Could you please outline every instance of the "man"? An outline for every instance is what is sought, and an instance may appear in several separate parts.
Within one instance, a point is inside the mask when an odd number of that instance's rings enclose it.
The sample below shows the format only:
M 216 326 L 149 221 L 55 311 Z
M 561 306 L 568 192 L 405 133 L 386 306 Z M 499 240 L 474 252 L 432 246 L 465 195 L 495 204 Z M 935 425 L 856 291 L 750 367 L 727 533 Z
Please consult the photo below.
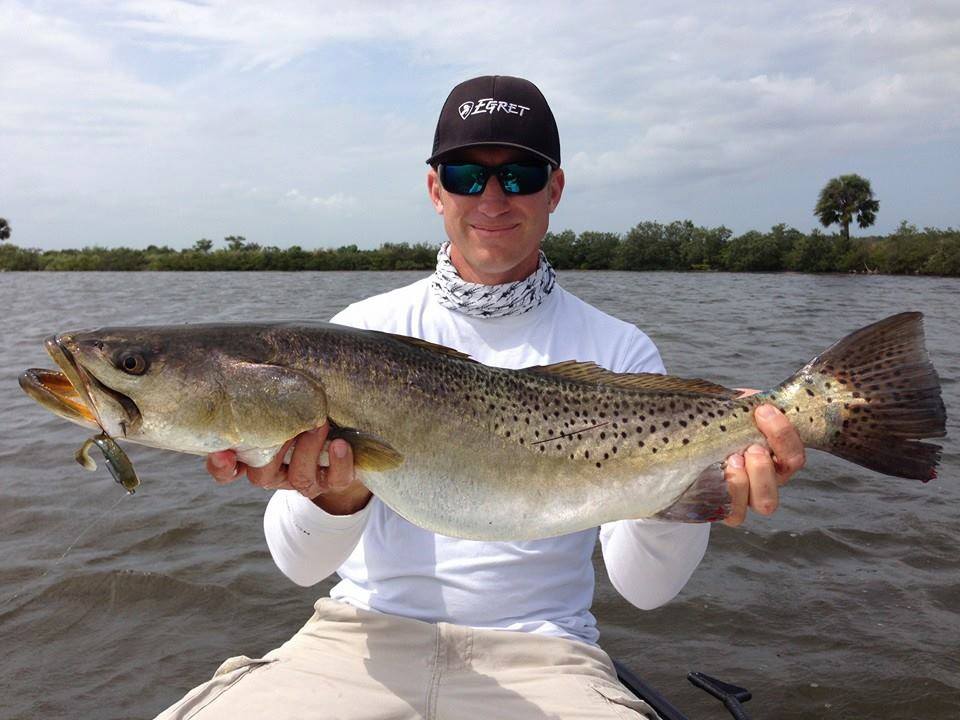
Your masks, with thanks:
M 705 552 L 710 526 L 627 520 L 560 537 L 526 542 L 478 542 L 440 536 L 411 525 L 372 495 L 354 471 L 350 446 L 341 439 L 329 444 L 329 467 L 318 467 L 327 435 L 327 426 L 298 436 L 289 466 L 281 464 L 287 447 L 266 468 L 245 468 L 230 451 L 208 457 L 208 470 L 220 482 L 230 482 L 245 471 L 252 484 L 276 489 L 265 514 L 265 533 L 275 563 L 295 582 L 309 586 L 337 571 L 343 580 L 317 604 L 315 615 L 291 640 L 261 659 L 236 658 L 226 662 L 211 681 L 197 688 L 161 717 L 461 718 L 483 713 L 506 718 L 601 718 L 654 716 L 650 709 L 619 685 L 608 657 L 596 645 L 598 634 L 590 609 L 594 581 L 591 557 L 598 534 L 612 584 L 633 604 L 647 609 L 666 603 L 683 587 Z M 664 372 L 656 346 L 638 329 L 602 313 L 560 288 L 539 246 L 565 187 L 557 128 L 548 104 L 532 82 L 498 75 L 468 80 L 453 89 L 441 111 L 426 181 L 431 202 L 443 219 L 449 242 L 440 249 L 436 274 L 412 285 L 352 305 L 335 317 L 334 322 L 414 336 L 458 349 L 489 365 L 518 368 L 572 359 L 591 360 L 616 372 Z M 735 508 L 728 523 L 741 523 L 748 507 L 767 515 L 777 508 L 777 487 L 803 464 L 803 446 L 795 431 L 777 410 L 757 411 L 757 421 L 778 461 L 759 445 L 727 460 L 727 477 Z

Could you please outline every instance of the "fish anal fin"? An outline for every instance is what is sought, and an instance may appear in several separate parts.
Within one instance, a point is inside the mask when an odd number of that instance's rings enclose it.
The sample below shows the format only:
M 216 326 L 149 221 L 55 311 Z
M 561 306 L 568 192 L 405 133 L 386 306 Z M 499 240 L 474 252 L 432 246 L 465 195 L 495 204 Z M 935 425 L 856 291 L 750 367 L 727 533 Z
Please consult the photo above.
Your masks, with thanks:
M 696 523 L 721 521 L 726 518 L 731 510 L 731 500 L 721 463 L 713 463 L 702 471 L 693 482 L 677 499 L 673 504 L 655 515 L 659 519 L 679 522 Z
M 732 399 L 740 396 L 739 392 L 711 382 L 700 379 L 689 379 L 653 373 L 616 373 L 605 369 L 592 362 L 583 362 L 571 360 L 548 365 L 526 368 L 526 371 L 587 384 L 605 385 L 618 388 L 656 392 L 677 392 L 715 395 Z
M 351 446 L 354 458 L 354 465 L 361 470 L 374 471 L 378 472 L 392 469 L 401 465 L 403 461 L 403 455 L 381 438 L 369 433 L 353 428 L 340 426 L 331 419 L 328 441 L 341 438 L 347 441 Z

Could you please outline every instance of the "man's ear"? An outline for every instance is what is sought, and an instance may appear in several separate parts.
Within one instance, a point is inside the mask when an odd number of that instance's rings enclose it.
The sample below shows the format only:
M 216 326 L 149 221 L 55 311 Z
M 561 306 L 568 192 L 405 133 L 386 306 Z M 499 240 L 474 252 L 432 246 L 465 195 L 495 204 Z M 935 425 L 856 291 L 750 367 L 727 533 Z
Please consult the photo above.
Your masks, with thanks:
M 553 213 L 559 203 L 563 190 L 565 182 L 564 172 L 562 168 L 558 168 L 551 173 L 549 184 L 549 212 Z
M 427 178 L 427 182 L 428 194 L 437 214 L 443 215 L 443 204 L 440 191 L 441 187 L 437 171 L 432 167 L 428 169 Z

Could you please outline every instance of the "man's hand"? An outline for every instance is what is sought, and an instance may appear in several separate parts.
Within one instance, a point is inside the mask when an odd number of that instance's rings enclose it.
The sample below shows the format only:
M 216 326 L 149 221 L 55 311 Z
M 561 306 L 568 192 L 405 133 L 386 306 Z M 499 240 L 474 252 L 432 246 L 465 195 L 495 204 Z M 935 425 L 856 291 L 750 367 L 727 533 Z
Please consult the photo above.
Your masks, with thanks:
M 322 427 L 302 433 L 285 444 L 270 463 L 260 468 L 250 467 L 237 460 L 236 453 L 228 450 L 207 455 L 206 470 L 218 483 L 225 484 L 235 480 L 245 473 L 251 484 L 266 489 L 287 489 L 299 492 L 330 514 L 340 515 L 351 514 L 363 508 L 372 495 L 357 477 L 354 467 L 351 445 L 342 439 L 335 439 L 328 447 L 329 467 L 320 466 L 318 462 L 329 432 L 329 425 L 325 423 Z M 284 458 L 292 446 L 293 452 L 289 465 L 284 464 Z
M 767 440 L 770 450 L 760 445 L 751 445 L 743 452 L 727 457 L 725 475 L 732 500 L 732 512 L 723 522 L 730 526 L 740 525 L 745 519 L 748 507 L 761 515 L 771 515 L 779 505 L 778 488 L 786 483 L 792 475 L 805 465 L 804 445 L 792 423 L 773 405 L 766 404 L 758 407 L 754 413 L 755 422 Z M 754 394 L 757 390 L 743 390 L 743 396 Z

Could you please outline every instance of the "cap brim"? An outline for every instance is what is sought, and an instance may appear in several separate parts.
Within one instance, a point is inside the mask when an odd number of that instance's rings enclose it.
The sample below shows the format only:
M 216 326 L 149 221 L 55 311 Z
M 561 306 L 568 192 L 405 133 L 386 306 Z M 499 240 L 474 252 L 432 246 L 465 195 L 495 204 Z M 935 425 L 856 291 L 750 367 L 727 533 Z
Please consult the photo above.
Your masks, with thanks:
M 443 149 L 426 160 L 427 164 L 432 165 L 442 162 L 444 158 L 452 153 L 465 149 L 476 147 L 507 147 L 521 149 L 543 159 L 549 163 L 554 169 L 559 168 L 559 162 L 552 158 L 528 146 L 516 143 L 483 141 L 485 142 L 479 142 L 467 143 Z

